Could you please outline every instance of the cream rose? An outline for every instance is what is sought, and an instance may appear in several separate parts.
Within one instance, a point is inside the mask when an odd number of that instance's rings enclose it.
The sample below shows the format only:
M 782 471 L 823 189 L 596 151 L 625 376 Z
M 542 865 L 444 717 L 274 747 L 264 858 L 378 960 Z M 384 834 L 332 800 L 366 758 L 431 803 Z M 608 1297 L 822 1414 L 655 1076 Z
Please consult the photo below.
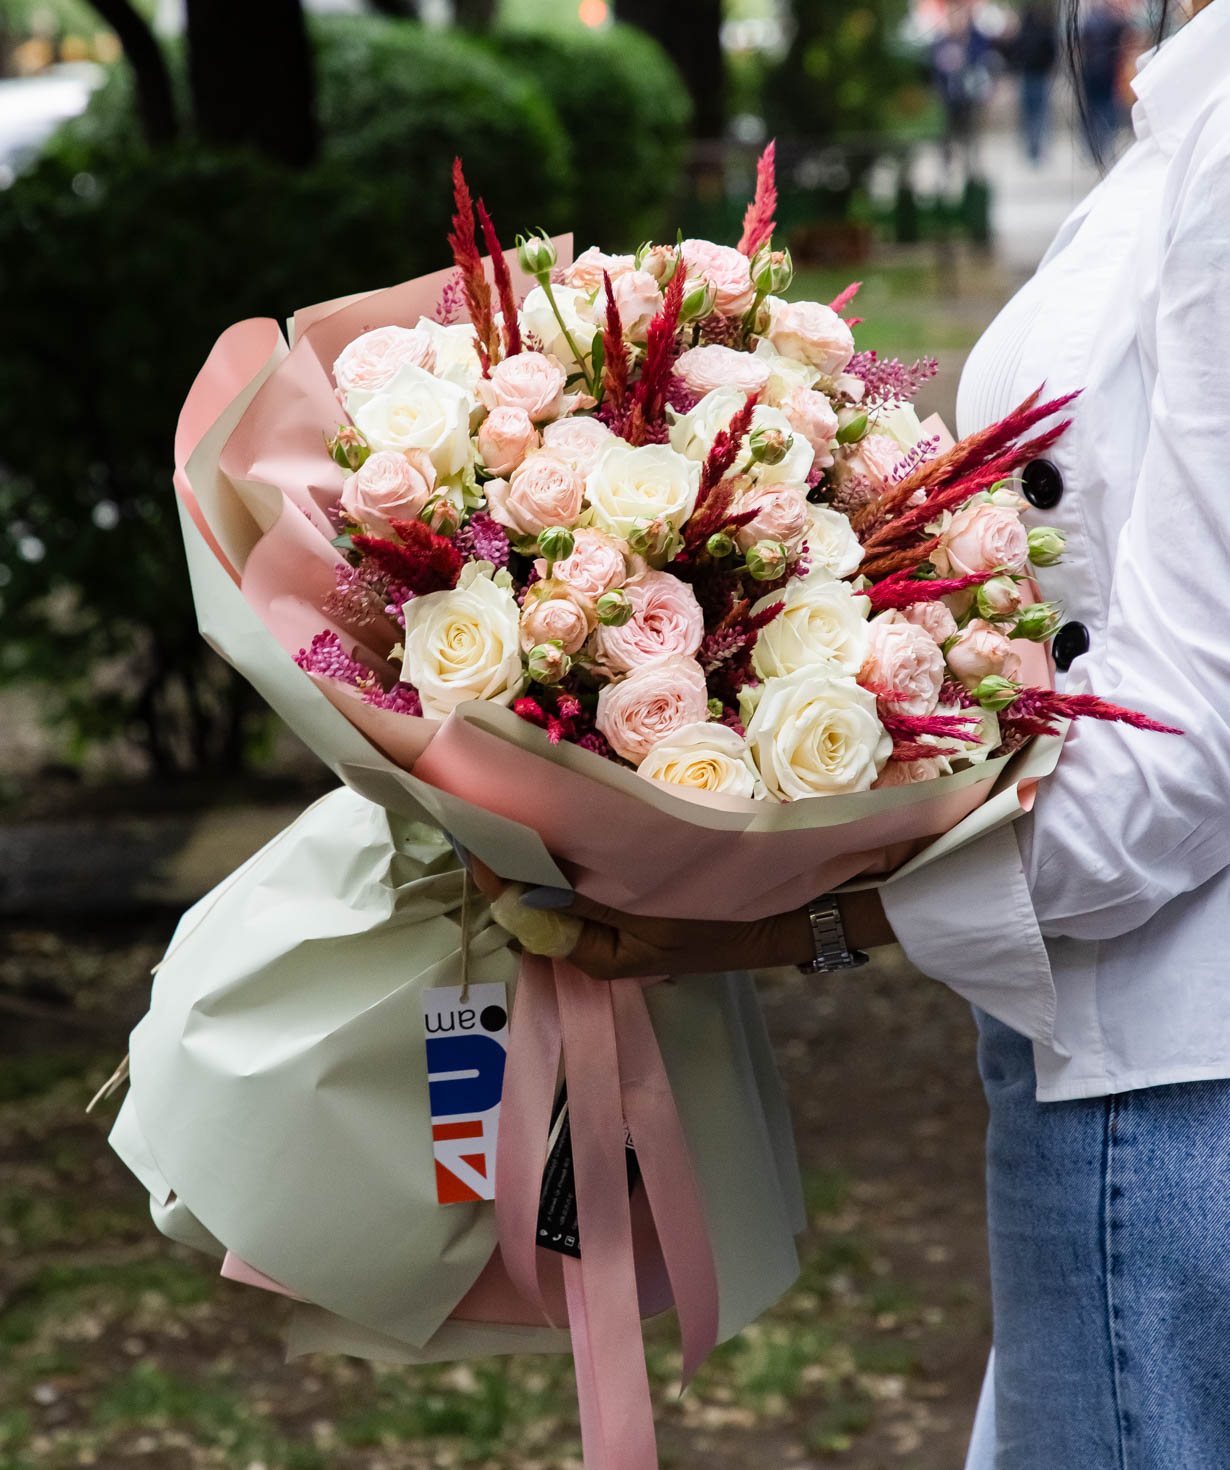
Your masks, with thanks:
M 835 578 L 845 578 L 857 571 L 863 559 L 863 549 L 849 520 L 844 514 L 827 506 L 809 504 L 807 506 L 807 523 L 805 532 L 806 558 L 812 571 L 824 572 Z
M 521 536 L 536 536 L 549 525 L 571 527 L 581 513 L 584 485 L 579 475 L 566 463 L 547 450 L 531 454 L 514 472 L 509 480 L 493 479 L 484 487 L 490 513 L 495 520 Z
M 540 447 L 543 440 L 523 407 L 501 406 L 492 410 L 480 427 L 477 437 L 477 449 L 485 468 L 497 476 L 506 476 L 516 469 L 530 452 Z
M 405 453 L 383 450 L 371 454 L 358 471 L 347 479 L 340 498 L 343 511 L 368 532 L 387 538 L 394 536 L 391 520 L 414 521 L 435 491 L 436 473 L 431 460 L 423 450 L 412 450 Z
M 720 794 L 751 799 L 762 794 L 760 779 L 744 738 L 727 726 L 710 721 L 682 727 L 653 747 L 637 769 L 642 777 L 682 789 L 680 795 L 695 792 Z
M 794 552 L 801 546 L 808 527 L 810 509 L 805 493 L 799 486 L 782 483 L 755 484 L 738 496 L 733 509 L 737 514 L 754 513 L 754 519 L 736 528 L 735 537 L 739 549 L 745 552 L 758 541 L 767 540 L 781 543 L 788 552 Z
M 974 619 L 961 630 L 947 652 L 948 666 L 954 676 L 969 688 L 973 688 L 984 678 L 990 675 L 998 675 L 1010 679 L 1018 679 L 1020 672 L 1020 657 L 1010 640 L 990 623 L 980 619 Z
M 674 367 L 674 374 L 690 392 L 702 396 L 720 389 L 736 389 L 745 399 L 749 394 L 761 394 L 768 383 L 770 375 L 768 366 L 757 356 L 721 345 L 714 344 L 690 348 L 679 356 Z
M 624 673 L 667 656 L 696 654 L 704 635 L 704 621 L 701 608 L 691 587 L 669 573 L 649 570 L 626 582 L 623 587 L 633 611 L 630 622 L 618 627 L 600 626 L 595 633 L 594 647 L 598 664 L 615 673 Z
M 892 741 L 877 716 L 875 698 L 851 679 L 825 669 L 804 668 L 784 677 L 768 679 L 747 730 L 747 743 L 768 792 L 784 801 L 869 790 L 892 752 Z
M 815 456 L 814 463 L 823 469 L 834 463 L 832 446 L 839 428 L 837 415 L 826 395 L 808 388 L 798 387 L 780 403 L 781 410 L 794 431 L 811 445 Z
M 653 276 L 642 270 L 634 270 L 619 276 L 613 283 L 613 291 L 624 335 L 638 341 L 644 340 L 649 324 L 662 308 L 662 295 L 658 284 Z
M 523 686 L 524 679 L 519 641 L 519 610 L 510 589 L 480 574 L 475 563 L 464 568 L 458 588 L 412 599 L 404 605 L 405 631 L 404 671 L 407 680 L 419 691 L 425 716 L 445 718 L 458 705 L 468 700 L 486 700 L 508 706 Z
M 386 388 L 363 403 L 354 414 L 355 424 L 374 450 L 425 450 L 440 477 L 446 478 L 464 469 L 473 455 L 469 429 L 470 402 L 466 393 L 455 385 L 435 377 L 417 367 L 403 366 Z
M 902 616 L 909 622 L 925 630 L 937 644 L 942 644 L 957 633 L 958 629 L 954 616 L 948 607 L 941 601 L 926 601 L 911 604 L 902 610 Z
M 925 437 L 921 423 L 912 404 L 902 401 L 895 401 L 878 410 L 874 415 L 873 424 L 875 432 L 894 439 L 904 450 L 909 451 Z
M 931 558 L 938 570 L 958 577 L 1001 569 L 1010 573 L 1023 573 L 1028 557 L 1028 535 L 1015 509 L 982 503 L 964 507 L 953 515 L 943 533 L 942 542 Z
M 403 366 L 409 365 L 431 372 L 435 363 L 435 349 L 430 335 L 422 330 L 390 325 L 366 332 L 347 345 L 334 363 L 334 379 L 339 392 L 346 401 L 352 394 L 366 396 L 385 388 Z
M 482 376 L 482 368 L 477 349 L 474 329 L 467 321 L 445 325 L 423 316 L 415 328 L 430 339 L 434 353 L 434 364 L 431 370 L 435 376 L 452 383 L 473 395 Z
M 688 275 L 701 277 L 715 289 L 715 311 L 728 316 L 741 316 L 751 307 L 757 292 L 751 278 L 749 258 L 736 249 L 701 239 L 690 239 L 683 242 L 681 251 Z
M 596 725 L 618 755 L 638 765 L 655 745 L 685 726 L 706 721 L 708 697 L 704 673 L 694 658 L 674 656 L 643 666 L 618 683 L 607 685 L 599 692 Z
M 759 632 L 753 653 L 753 666 L 761 679 L 792 675 L 799 670 L 824 667 L 835 673 L 852 676 L 862 667 L 870 646 L 868 623 L 870 599 L 855 594 L 847 582 L 829 578 L 815 571 L 808 577 L 791 581 L 782 593 L 768 595 L 755 604 L 752 611 L 761 611 L 781 600 L 784 609 Z
M 520 626 L 521 647 L 527 652 L 538 644 L 557 642 L 565 654 L 575 654 L 584 644 L 595 624 L 595 614 L 592 604 L 566 583 L 553 578 L 535 583 L 527 592 L 521 613 Z
M 490 411 L 500 407 L 520 408 L 535 423 L 558 417 L 563 407 L 566 375 L 558 360 L 539 352 L 525 351 L 504 359 L 492 369 L 490 376 L 478 384 L 479 397 Z
M 566 286 L 590 293 L 604 290 L 603 275 L 609 275 L 613 283 L 635 269 L 635 258 L 630 255 L 620 255 L 606 254 L 597 247 L 590 247 L 575 258 L 571 265 L 564 268 L 563 277 Z
M 574 416 L 556 420 L 546 425 L 542 431 L 543 443 L 553 454 L 567 462 L 584 479 L 596 463 L 603 449 L 613 437 L 611 431 L 596 417 Z
M 693 512 L 699 487 L 700 466 L 664 445 L 630 446 L 613 436 L 586 479 L 585 492 L 597 527 L 624 539 L 637 524 L 662 518 L 678 530 Z
M 780 355 L 766 338 L 759 338 L 753 354 L 768 366 L 770 376 L 762 395 L 762 400 L 780 408 L 796 390 L 811 390 L 821 374 L 813 365 Z
M 892 691 L 902 697 L 882 700 L 884 708 L 894 714 L 916 717 L 930 716 L 936 709 L 946 672 L 944 657 L 934 639 L 923 629 L 892 613 L 886 613 L 870 621 L 869 630 L 870 644 L 867 657 L 859 674 L 861 682 Z
M 574 549 L 570 556 L 555 563 L 553 571 L 554 577 L 568 584 L 577 594 L 594 602 L 605 592 L 622 587 L 626 582 L 629 572 L 627 547 L 622 541 L 606 533 L 590 528 L 581 528 L 574 533 Z M 540 576 L 545 576 L 547 564 L 540 558 L 534 565 Z
M 688 458 L 703 463 L 709 453 L 718 434 L 728 428 L 735 415 L 746 404 L 747 394 L 734 389 L 718 389 L 708 394 L 687 414 L 676 416 L 669 432 L 670 446 Z M 786 482 L 799 485 L 805 483 L 812 467 L 815 452 L 805 437 L 795 432 L 784 412 L 767 405 L 757 404 L 753 411 L 750 431 L 777 430 L 791 442 L 784 456 L 777 464 L 757 463 L 749 471 L 757 480 L 765 483 Z M 749 438 L 745 436 L 736 465 L 742 466 L 749 455 Z
M 813 365 L 826 377 L 834 377 L 842 372 L 854 355 L 854 342 L 852 332 L 839 315 L 827 306 L 814 302 L 788 302 L 772 297 L 769 302 L 771 314 L 767 337 L 779 354 Z
M 542 287 L 534 287 L 526 297 L 521 307 L 520 318 L 523 333 L 533 338 L 545 355 L 556 357 L 570 373 L 578 365 L 566 336 L 552 309 L 550 301 Z M 552 287 L 552 293 L 564 322 L 582 358 L 588 361 L 598 329 L 593 307 L 587 294 L 577 289 L 562 285 Z

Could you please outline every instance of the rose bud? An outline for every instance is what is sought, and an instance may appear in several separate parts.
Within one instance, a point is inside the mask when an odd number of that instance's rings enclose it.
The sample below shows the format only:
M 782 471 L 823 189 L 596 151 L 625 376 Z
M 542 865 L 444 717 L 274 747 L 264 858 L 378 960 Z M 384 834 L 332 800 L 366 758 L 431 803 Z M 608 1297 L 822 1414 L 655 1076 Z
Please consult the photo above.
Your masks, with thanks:
M 788 555 L 785 547 L 781 542 L 766 541 L 756 542 L 746 553 L 746 565 L 749 575 L 759 581 L 773 581 L 784 575 L 788 567 Z
M 529 652 L 526 659 L 526 667 L 530 678 L 536 682 L 546 685 L 553 685 L 562 681 L 570 671 L 572 664 L 571 656 L 565 652 L 558 642 L 536 644 Z
M 780 464 L 786 457 L 794 443 L 794 436 L 776 428 L 761 427 L 753 430 L 749 436 L 748 442 L 752 460 L 770 466 Z
M 609 627 L 621 627 L 626 625 L 634 615 L 634 609 L 626 593 L 621 589 L 613 589 L 601 595 L 597 600 L 596 607 L 597 620 L 601 625 Z
M 1021 611 L 1015 626 L 1009 633 L 1009 638 L 1022 638 L 1036 642 L 1044 641 L 1053 635 L 1062 621 L 1062 607 L 1054 602 L 1042 602 L 1025 606 Z
M 325 436 L 327 450 L 336 463 L 345 469 L 357 471 L 370 455 L 371 451 L 366 440 L 359 430 L 350 425 L 341 425 L 334 437 Z
M 650 561 L 669 561 L 679 547 L 680 539 L 671 522 L 663 517 L 656 517 L 652 520 L 640 522 L 628 533 L 627 542 L 632 551 Z
M 716 697 L 711 697 L 708 702 L 708 711 L 712 719 L 716 720 L 720 719 L 724 711 L 724 706 L 722 700 Z
M 990 579 L 978 588 L 975 600 L 979 614 L 984 618 L 994 620 L 1009 617 L 1021 608 L 1022 595 L 1016 580 L 1009 576 L 998 576 Z
M 460 523 L 460 517 L 457 507 L 447 495 L 438 495 L 432 497 L 426 504 L 420 514 L 420 520 L 424 521 L 434 533 L 444 536 L 450 536 L 456 533 Z
M 550 275 L 557 262 L 558 256 L 554 245 L 543 231 L 528 237 L 517 236 L 518 259 L 522 269 L 528 274 L 542 280 Z
M 1052 527 L 1035 527 L 1028 532 L 1028 560 L 1036 566 L 1047 567 L 1057 564 L 1061 558 L 1066 545 L 1066 536 L 1064 532 Z
M 575 547 L 575 539 L 572 531 L 565 526 L 556 525 L 547 527 L 538 534 L 537 543 L 539 553 L 548 562 L 548 576 L 551 564 L 571 556 Z
M 973 698 L 983 707 L 997 712 L 1006 708 L 1015 701 L 1019 694 L 1021 686 L 1013 681 L 998 675 L 988 675 L 971 691 Z
M 781 296 L 789 289 L 794 277 L 793 265 L 789 250 L 774 251 L 765 246 L 754 257 L 751 268 L 753 282 L 760 294 Z
M 839 412 L 839 427 L 835 438 L 839 444 L 847 444 L 857 442 L 866 437 L 869 425 L 869 418 L 866 412 L 851 414 L 844 410 Z
M 678 271 L 681 257 L 677 251 L 665 246 L 654 246 L 647 243 L 637 251 L 636 262 L 637 269 L 644 270 L 656 280 L 661 288 L 667 286 Z
M 713 312 L 716 301 L 716 288 L 704 278 L 698 278 L 686 289 L 681 306 L 679 317 L 680 323 L 703 319 Z
M 710 555 L 719 560 L 724 559 L 732 554 L 735 548 L 734 539 L 726 532 L 718 532 L 710 536 L 706 544 L 707 549 Z

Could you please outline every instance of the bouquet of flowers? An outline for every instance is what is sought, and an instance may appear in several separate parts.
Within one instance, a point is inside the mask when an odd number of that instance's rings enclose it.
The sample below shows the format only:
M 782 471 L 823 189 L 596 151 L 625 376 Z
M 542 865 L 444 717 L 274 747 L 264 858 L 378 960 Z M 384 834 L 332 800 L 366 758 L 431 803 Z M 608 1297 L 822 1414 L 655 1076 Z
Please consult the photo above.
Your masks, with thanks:
M 1003 423 L 957 444 L 908 405 L 933 365 L 886 362 L 854 348 L 849 290 L 829 304 L 786 301 L 791 260 L 774 246 L 771 148 L 737 249 L 691 239 L 618 257 L 533 235 L 509 259 L 457 166 L 453 271 L 297 312 L 287 343 L 273 322 L 241 322 L 222 336 L 189 394 L 176 441 L 176 486 L 201 630 L 350 787 L 325 799 L 183 919 L 131 1044 L 131 1088 L 112 1138 L 151 1193 L 161 1228 L 225 1257 L 227 1273 L 297 1297 L 294 1344 L 411 1360 L 555 1345 L 571 1332 L 588 1464 L 642 1470 L 657 1464 L 639 1318 L 675 1304 L 687 1372 L 779 1295 L 797 1268 L 798 1189 L 786 1120 L 748 976 L 705 977 L 672 985 L 602 984 L 569 965 L 562 926 L 536 931 L 513 899 L 495 924 L 442 835 L 517 883 L 556 885 L 632 913 L 733 920 L 778 914 L 856 876 L 893 879 L 1018 815 L 1057 758 L 1068 715 L 1153 723 L 1090 697 L 1055 694 L 1044 649 L 1058 610 L 1037 600 L 1028 571 L 1061 555 L 1058 533 L 1025 527 L 1012 473 L 1061 434 L 1063 401 L 1030 399 Z M 576 1217 L 553 1237 L 542 1222 L 544 1168 L 559 1157 L 558 1076 L 566 1085 Z M 629 1197 L 628 1139 L 641 1181 Z

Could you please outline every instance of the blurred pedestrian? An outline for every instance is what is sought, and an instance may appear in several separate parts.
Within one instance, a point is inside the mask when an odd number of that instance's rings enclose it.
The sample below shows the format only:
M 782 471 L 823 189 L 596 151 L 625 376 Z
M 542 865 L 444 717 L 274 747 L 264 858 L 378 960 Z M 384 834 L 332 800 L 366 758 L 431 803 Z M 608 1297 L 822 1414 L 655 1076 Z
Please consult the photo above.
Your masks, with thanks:
M 976 144 L 982 109 L 992 89 L 996 56 L 991 38 L 977 25 L 972 0 L 952 0 L 947 9 L 945 32 L 932 48 L 931 61 L 933 81 L 945 113 L 944 159 L 949 167 L 959 151 L 968 174 L 976 174 Z
M 1008 48 L 1008 62 L 1020 75 L 1021 120 L 1027 156 L 1037 166 L 1042 160 L 1048 129 L 1052 75 L 1059 54 L 1054 13 L 1040 0 L 1030 0 L 1021 13 L 1018 29 Z
M 1100 163 L 1106 159 L 1125 120 L 1119 89 L 1120 74 L 1131 28 L 1115 0 L 1094 0 L 1079 26 L 1080 79 L 1084 102 L 1081 111 L 1086 143 L 1094 160 Z

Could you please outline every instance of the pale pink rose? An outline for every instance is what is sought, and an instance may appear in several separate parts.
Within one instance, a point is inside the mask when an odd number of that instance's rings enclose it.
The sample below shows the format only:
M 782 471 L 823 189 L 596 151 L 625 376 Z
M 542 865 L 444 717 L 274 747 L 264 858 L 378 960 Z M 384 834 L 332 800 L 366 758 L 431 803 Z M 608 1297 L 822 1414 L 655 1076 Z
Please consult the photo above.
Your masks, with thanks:
M 638 341 L 644 337 L 649 324 L 662 308 L 662 296 L 657 282 L 653 276 L 644 271 L 636 270 L 622 275 L 613 283 L 613 291 L 624 334 Z
M 599 627 L 595 636 L 595 650 L 598 661 L 605 669 L 618 673 L 627 672 L 664 657 L 675 655 L 692 655 L 698 650 L 704 635 L 704 621 L 701 608 L 691 587 L 669 573 L 650 570 L 625 583 L 624 589 L 634 613 L 628 623 L 619 627 Z
M 956 512 L 943 535 L 941 546 L 932 554 L 932 561 L 942 573 L 963 576 L 1001 569 L 1007 572 L 1020 573 L 1025 569 L 1028 556 L 1028 536 L 1017 510 L 985 503 L 968 506 Z
M 905 453 L 897 441 L 886 435 L 870 433 L 843 457 L 846 469 L 865 476 L 874 486 L 882 487 L 891 483 L 893 472 L 903 459 Z
M 973 688 L 985 677 L 996 675 L 1016 680 L 1020 674 L 1020 657 L 1010 640 L 991 624 L 981 619 L 974 619 L 961 630 L 947 654 L 948 666 L 954 676 L 969 688 Z
M 534 423 L 558 417 L 563 407 L 566 375 L 558 360 L 543 353 L 526 351 L 506 358 L 493 369 L 489 378 L 481 380 L 478 385 L 479 394 L 489 411 L 501 406 L 521 408 Z
M 715 310 L 723 315 L 740 316 L 750 308 L 757 294 L 751 278 L 749 258 L 735 248 L 700 239 L 690 239 L 683 242 L 682 255 L 689 275 L 700 276 L 715 289 Z
M 490 513 L 498 522 L 521 536 L 535 536 L 548 526 L 571 526 L 580 515 L 584 492 L 584 482 L 568 464 L 547 451 L 538 451 L 524 460 L 509 480 L 493 479 L 484 487 Z
M 635 258 L 630 255 L 614 255 L 606 254 L 596 247 L 590 247 L 579 255 L 563 272 L 563 285 L 589 292 L 604 289 L 603 272 L 611 277 L 613 283 L 635 269 Z
M 607 685 L 599 692 L 596 721 L 597 727 L 618 755 L 638 765 L 656 744 L 684 726 L 708 720 L 708 695 L 703 671 L 694 658 L 678 655 L 639 667 L 620 682 Z
M 1024 595 L 1019 584 L 1009 577 L 994 577 L 980 587 L 978 598 L 980 607 L 996 618 L 1009 618 L 1024 605 Z
M 851 330 L 837 313 L 827 306 L 815 302 L 776 303 L 772 312 L 768 334 L 769 340 L 778 353 L 816 367 L 824 376 L 835 377 L 842 372 L 854 355 L 854 342 Z
M 839 428 L 838 419 L 830 401 L 825 394 L 801 386 L 795 388 L 780 406 L 793 429 L 810 443 L 816 455 L 814 467 L 826 468 L 834 463 L 831 447 Z
M 755 511 L 754 519 L 736 529 L 735 538 L 740 549 L 746 551 L 757 542 L 764 540 L 779 542 L 789 551 L 797 550 L 805 536 L 809 525 L 808 503 L 805 492 L 799 487 L 788 483 L 771 482 L 753 487 L 738 497 L 735 508 L 739 514 Z
M 702 397 L 721 388 L 733 388 L 746 395 L 762 393 L 771 375 L 769 366 L 763 358 L 720 345 L 714 344 L 690 348 L 676 360 L 674 373 L 690 391 Z
M 506 476 L 516 469 L 529 453 L 541 446 L 542 440 L 525 409 L 509 406 L 501 406 L 492 410 L 478 430 L 477 447 L 484 466 L 495 476 Z
M 950 773 L 951 768 L 946 757 L 909 761 L 889 760 L 871 788 L 876 790 L 912 784 L 933 779 Z
M 567 463 L 584 479 L 593 468 L 602 452 L 612 437 L 611 431 L 598 419 L 584 416 L 574 416 L 556 420 L 546 425 L 542 432 L 544 446 Z
M 554 564 L 553 575 L 569 585 L 577 594 L 594 602 L 604 593 L 623 586 L 629 574 L 628 556 L 626 544 L 608 533 L 583 527 L 575 532 L 573 554 Z M 534 564 L 540 576 L 546 576 L 546 562 L 540 559 Z
M 915 602 L 902 610 L 902 616 L 907 621 L 921 628 L 929 634 L 937 644 L 942 644 L 957 633 L 957 625 L 953 614 L 942 601 Z
M 346 346 L 337 359 L 333 369 L 336 386 L 341 393 L 358 392 L 374 393 L 387 386 L 402 366 L 411 365 L 431 373 L 435 364 L 435 350 L 431 337 L 424 330 L 390 325 L 366 332 Z
M 945 676 L 944 658 L 934 639 L 923 629 L 909 622 L 884 614 L 869 623 L 870 650 L 857 678 L 862 685 L 873 685 L 899 693 L 901 698 L 882 700 L 883 708 L 890 713 L 915 717 L 929 716 L 935 711 Z
M 520 618 L 519 633 L 522 649 L 527 652 L 537 644 L 559 642 L 564 653 L 575 654 L 585 642 L 596 622 L 592 605 L 579 597 L 570 586 L 553 578 L 533 585 L 527 594 Z
M 371 454 L 358 471 L 347 479 L 340 498 L 342 510 L 367 531 L 388 539 L 395 536 L 390 522 L 394 519 L 409 521 L 416 520 L 435 491 L 436 473 L 430 457 L 422 450 L 405 451 L 379 451 Z

